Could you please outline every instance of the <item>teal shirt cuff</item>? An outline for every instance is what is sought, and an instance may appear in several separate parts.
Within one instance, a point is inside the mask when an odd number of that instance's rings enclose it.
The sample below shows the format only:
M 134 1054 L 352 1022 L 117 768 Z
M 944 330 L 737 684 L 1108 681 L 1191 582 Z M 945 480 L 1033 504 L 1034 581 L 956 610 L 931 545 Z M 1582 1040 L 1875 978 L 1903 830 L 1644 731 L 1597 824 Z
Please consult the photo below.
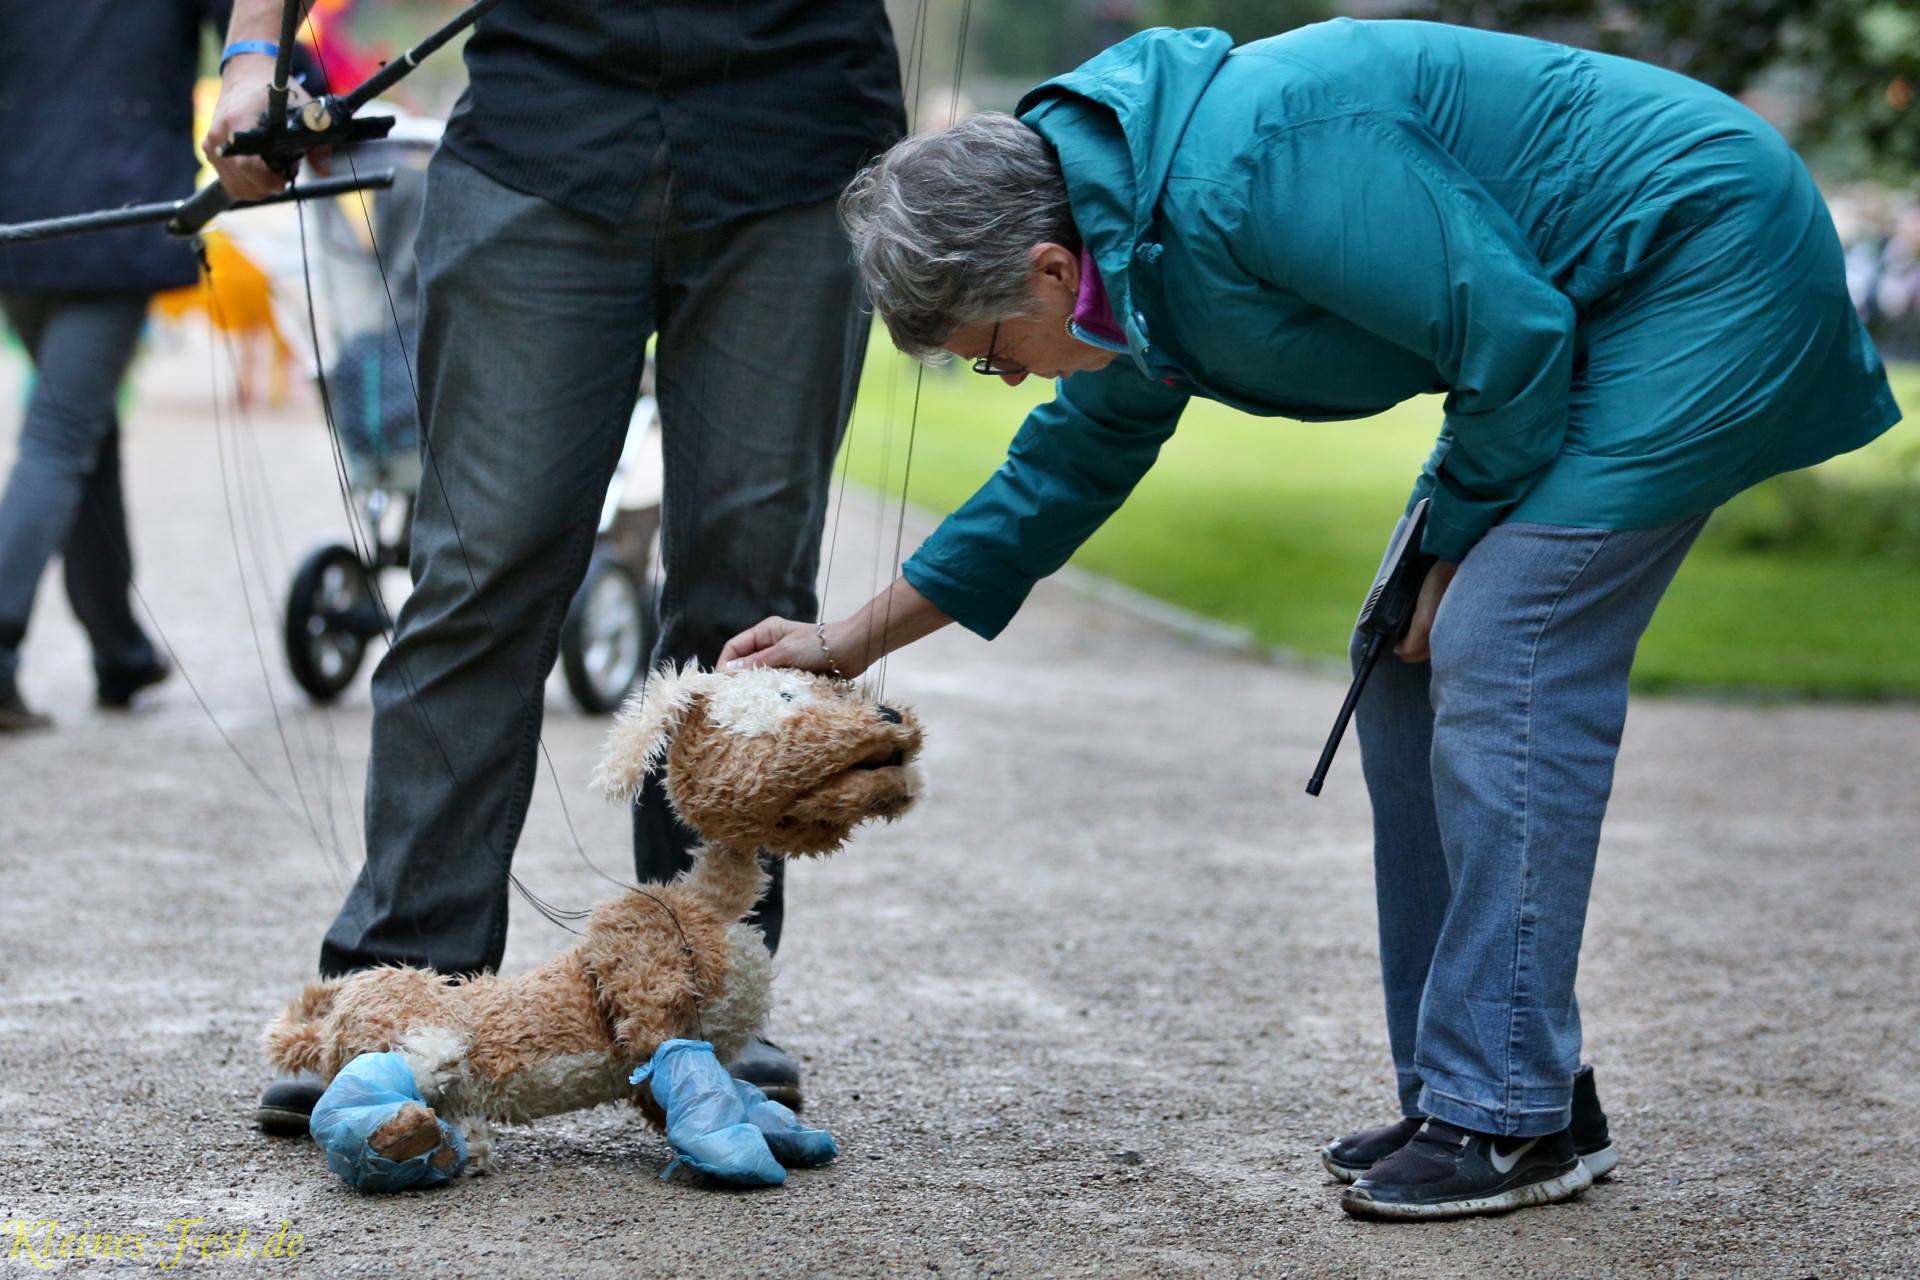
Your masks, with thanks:
M 941 563 L 939 548 L 927 543 L 902 566 L 902 576 L 919 592 L 962 627 L 990 641 L 1003 631 L 1024 603 L 1033 586 L 1033 581 L 1005 582 L 983 578 L 978 572 L 967 573 Z

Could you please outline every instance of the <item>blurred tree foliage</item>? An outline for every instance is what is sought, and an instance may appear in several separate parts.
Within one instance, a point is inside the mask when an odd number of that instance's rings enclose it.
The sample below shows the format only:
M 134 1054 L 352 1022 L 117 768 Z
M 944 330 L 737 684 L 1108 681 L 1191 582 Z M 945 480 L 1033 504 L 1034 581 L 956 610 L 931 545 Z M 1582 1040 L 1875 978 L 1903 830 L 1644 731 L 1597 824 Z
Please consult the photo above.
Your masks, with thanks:
M 1337 15 L 1341 8 L 1331 0 L 1144 0 L 1139 6 L 1137 27 L 1158 26 L 1184 27 L 1209 26 L 1224 29 L 1241 43 L 1280 33 Z
M 1521 0 L 1407 0 L 1400 13 L 1487 28 L 1533 34 L 1669 66 L 1735 95 L 1760 86 L 1766 77 L 1797 72 L 1791 83 L 1809 95 L 1811 110 L 1798 124 L 1801 139 L 1840 148 L 1870 166 L 1910 176 L 1920 165 L 1920 7 L 1909 0 Z

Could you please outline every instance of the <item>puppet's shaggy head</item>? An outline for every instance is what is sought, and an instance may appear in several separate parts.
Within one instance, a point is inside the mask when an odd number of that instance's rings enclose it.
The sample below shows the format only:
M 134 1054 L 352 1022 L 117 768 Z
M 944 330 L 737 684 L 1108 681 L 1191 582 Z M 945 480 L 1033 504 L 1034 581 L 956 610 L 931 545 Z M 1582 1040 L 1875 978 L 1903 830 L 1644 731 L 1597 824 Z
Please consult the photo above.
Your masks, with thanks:
M 616 798 L 634 795 L 647 775 L 663 769 L 668 795 L 679 818 L 704 839 L 785 854 L 819 854 L 837 849 L 854 827 L 871 818 L 894 819 L 913 805 L 921 785 L 914 763 L 921 746 L 921 727 L 912 712 L 866 701 L 846 682 L 793 670 L 762 668 L 719 673 L 666 667 L 654 673 L 616 720 L 598 779 Z

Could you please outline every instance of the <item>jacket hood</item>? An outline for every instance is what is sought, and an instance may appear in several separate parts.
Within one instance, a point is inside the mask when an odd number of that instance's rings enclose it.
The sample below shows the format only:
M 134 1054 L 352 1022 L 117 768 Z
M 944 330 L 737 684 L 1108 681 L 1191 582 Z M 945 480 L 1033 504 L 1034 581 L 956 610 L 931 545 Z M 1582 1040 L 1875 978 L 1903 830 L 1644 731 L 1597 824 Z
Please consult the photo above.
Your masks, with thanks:
M 1096 262 L 1136 352 L 1144 345 L 1131 304 L 1127 274 L 1137 248 L 1149 254 L 1154 211 L 1194 109 L 1233 47 L 1232 37 L 1222 30 L 1157 28 L 1137 33 L 1074 70 L 1028 91 L 1016 108 L 1017 117 L 1044 136 L 1059 154 L 1075 222 Z

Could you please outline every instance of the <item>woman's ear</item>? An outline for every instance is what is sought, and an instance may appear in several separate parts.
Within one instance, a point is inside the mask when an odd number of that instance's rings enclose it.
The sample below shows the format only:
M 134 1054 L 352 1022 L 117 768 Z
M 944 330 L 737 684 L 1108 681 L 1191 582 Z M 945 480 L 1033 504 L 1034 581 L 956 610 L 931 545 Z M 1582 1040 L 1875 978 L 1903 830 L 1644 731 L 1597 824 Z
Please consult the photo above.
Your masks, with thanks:
M 1059 243 L 1043 242 L 1033 247 L 1029 255 L 1030 270 L 1038 283 L 1042 282 L 1063 289 L 1069 297 L 1077 296 L 1080 276 L 1080 260 L 1078 255 Z
M 662 765 L 672 736 L 714 676 L 693 663 L 677 670 L 670 662 L 648 676 L 639 693 L 631 697 L 618 714 L 608 736 L 604 758 L 593 779 L 610 799 L 630 801 L 638 795 L 646 777 Z

